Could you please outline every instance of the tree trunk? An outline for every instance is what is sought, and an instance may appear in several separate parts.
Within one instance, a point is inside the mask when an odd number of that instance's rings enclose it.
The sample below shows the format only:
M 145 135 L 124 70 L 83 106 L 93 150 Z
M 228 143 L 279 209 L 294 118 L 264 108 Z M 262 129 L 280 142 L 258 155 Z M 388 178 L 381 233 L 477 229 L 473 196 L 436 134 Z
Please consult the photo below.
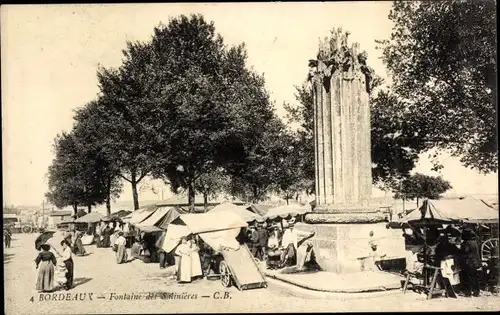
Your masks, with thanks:
M 417 206 L 417 210 L 419 207 L 419 197 L 417 197 L 416 200 Z
M 253 203 L 258 203 L 258 188 L 255 186 L 252 187 L 252 191 L 253 197 L 252 195 Z
M 137 188 L 137 179 L 135 171 L 134 170 L 131 174 L 131 182 L 133 197 L 134 206 L 134 210 L 140 209 L 139 208 L 139 204 Z
M 204 211 L 207 212 L 208 208 L 208 193 L 203 193 L 204 201 Z
M 111 181 L 112 183 L 111 177 L 109 177 L 107 183 L 107 192 L 106 205 L 107 215 L 109 216 L 111 213 Z
M 76 216 L 78 208 L 78 204 L 73 204 L 72 206 L 73 206 L 74 213 Z
M 195 194 L 194 183 L 191 181 L 188 185 L 188 197 L 189 211 L 190 213 L 194 213 L 195 205 Z
M 287 194 L 285 195 L 286 203 L 288 206 L 289 204 L 289 195 Z
M 88 213 L 92 213 L 91 212 L 92 208 L 91 210 L 92 205 L 87 205 L 88 211 Z

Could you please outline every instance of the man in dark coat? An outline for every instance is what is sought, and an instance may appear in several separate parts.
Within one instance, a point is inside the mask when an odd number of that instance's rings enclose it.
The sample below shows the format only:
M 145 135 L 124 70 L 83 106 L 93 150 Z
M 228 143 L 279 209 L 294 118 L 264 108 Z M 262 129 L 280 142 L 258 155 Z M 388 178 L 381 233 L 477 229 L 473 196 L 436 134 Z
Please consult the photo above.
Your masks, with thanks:
M 461 257 L 462 283 L 463 282 L 465 289 L 465 296 L 471 296 L 471 292 L 475 296 L 479 296 L 480 291 L 479 282 L 479 270 L 482 265 L 481 263 L 480 250 L 478 242 L 474 236 L 474 232 L 467 228 L 463 230 L 462 235 L 463 242 L 460 249 Z
M 259 254 L 261 260 L 265 260 L 266 258 L 267 250 L 268 236 L 267 225 L 265 222 L 257 229 L 258 235 L 258 247 L 257 252 L 258 250 Z
M 4 230 L 4 236 L 5 246 L 6 248 L 10 248 L 11 241 L 11 237 L 12 233 L 11 232 L 10 227 L 7 226 Z
M 250 232 L 251 250 L 252 254 L 255 258 L 259 258 L 260 255 L 259 250 L 259 234 L 256 226 L 251 226 L 250 228 Z

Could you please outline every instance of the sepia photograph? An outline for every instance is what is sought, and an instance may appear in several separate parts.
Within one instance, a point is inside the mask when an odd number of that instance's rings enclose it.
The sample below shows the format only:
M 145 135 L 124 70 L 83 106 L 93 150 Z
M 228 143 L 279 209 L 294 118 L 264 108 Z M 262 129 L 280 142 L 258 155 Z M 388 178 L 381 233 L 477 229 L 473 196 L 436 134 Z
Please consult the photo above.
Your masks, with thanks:
M 437 1 L 384 1 L 74 4 L 1 5 L 0 9 L 4 315 L 108 314 L 372 312 L 499 311 L 499 244 L 497 90 L 497 21 L 495 0 L 445 0 Z

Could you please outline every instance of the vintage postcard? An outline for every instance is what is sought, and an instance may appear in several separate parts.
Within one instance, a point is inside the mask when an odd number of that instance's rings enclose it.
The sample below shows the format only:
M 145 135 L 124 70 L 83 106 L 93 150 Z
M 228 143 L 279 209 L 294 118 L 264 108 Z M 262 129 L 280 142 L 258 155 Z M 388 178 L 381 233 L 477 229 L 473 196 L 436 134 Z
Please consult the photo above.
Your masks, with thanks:
M 109 314 L 285 312 L 329 312 L 498 311 L 499 257 L 496 7 L 495 0 L 451 1 L 359 1 L 272 3 L 189 3 L 1 5 L 1 46 L 4 314 Z

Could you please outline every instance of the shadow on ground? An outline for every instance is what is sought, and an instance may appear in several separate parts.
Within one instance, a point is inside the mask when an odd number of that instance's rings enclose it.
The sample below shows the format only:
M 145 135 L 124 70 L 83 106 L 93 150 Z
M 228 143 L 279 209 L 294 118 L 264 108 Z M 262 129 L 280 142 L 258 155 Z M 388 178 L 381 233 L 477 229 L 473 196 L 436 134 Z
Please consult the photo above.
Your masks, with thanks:
M 4 263 L 4 265 L 10 263 L 14 255 L 15 254 L 4 253 L 3 257 Z
M 78 286 L 82 285 L 92 280 L 92 278 L 87 278 L 84 277 L 80 278 L 75 278 L 73 284 L 73 288 L 77 287 Z

